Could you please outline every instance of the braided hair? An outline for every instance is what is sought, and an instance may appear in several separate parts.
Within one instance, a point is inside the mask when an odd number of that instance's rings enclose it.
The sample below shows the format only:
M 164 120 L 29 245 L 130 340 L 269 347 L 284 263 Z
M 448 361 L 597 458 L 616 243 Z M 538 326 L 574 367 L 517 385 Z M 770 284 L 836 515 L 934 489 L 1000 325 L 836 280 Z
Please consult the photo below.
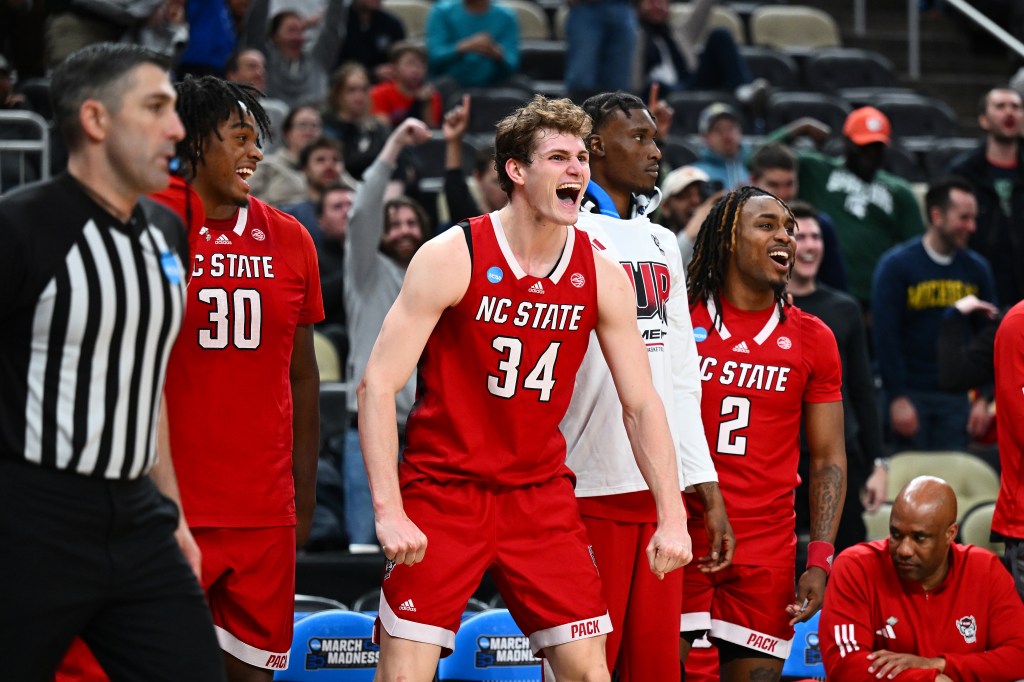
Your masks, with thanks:
M 591 118 L 593 122 L 593 132 L 597 133 L 609 119 L 613 117 L 616 111 L 622 111 L 628 119 L 632 117 L 631 110 L 642 110 L 651 113 L 646 105 L 640 98 L 632 94 L 618 91 L 616 92 L 608 92 L 595 95 L 585 100 L 581 106 Z
M 259 101 L 263 93 L 251 85 L 225 80 L 212 76 L 194 77 L 190 75 L 175 85 L 178 97 L 177 110 L 186 131 L 186 137 L 177 144 L 178 156 L 186 161 L 194 175 L 196 167 L 204 161 L 204 143 L 210 133 L 221 139 L 218 129 L 221 123 L 227 120 L 236 112 L 243 121 L 248 113 L 255 119 L 261 141 L 272 137 L 272 123 Z
M 746 186 L 732 191 L 716 202 L 701 226 L 696 239 L 692 259 L 687 270 L 687 285 L 691 311 L 700 301 L 713 300 L 716 310 L 716 316 L 712 323 L 716 327 L 720 324 L 722 312 L 721 293 L 723 289 L 731 255 L 735 249 L 737 228 L 744 204 L 753 197 L 764 196 L 775 198 L 792 218 L 789 208 L 773 194 L 754 186 Z M 785 308 L 787 304 L 784 287 L 774 291 L 781 321 L 785 320 Z

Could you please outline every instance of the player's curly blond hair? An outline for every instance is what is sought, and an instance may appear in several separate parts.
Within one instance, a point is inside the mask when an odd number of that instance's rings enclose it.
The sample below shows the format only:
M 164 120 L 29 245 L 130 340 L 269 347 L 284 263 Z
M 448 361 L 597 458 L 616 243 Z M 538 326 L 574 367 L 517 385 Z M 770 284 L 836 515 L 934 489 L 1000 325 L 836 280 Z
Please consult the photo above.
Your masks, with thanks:
M 531 101 L 500 121 L 497 126 L 495 145 L 495 164 L 499 185 L 506 194 L 511 196 L 513 184 L 505 169 L 506 162 L 511 158 L 529 164 L 537 142 L 537 131 L 545 130 L 576 135 L 586 142 L 591 132 L 591 119 L 583 109 L 567 99 L 551 99 L 536 94 Z

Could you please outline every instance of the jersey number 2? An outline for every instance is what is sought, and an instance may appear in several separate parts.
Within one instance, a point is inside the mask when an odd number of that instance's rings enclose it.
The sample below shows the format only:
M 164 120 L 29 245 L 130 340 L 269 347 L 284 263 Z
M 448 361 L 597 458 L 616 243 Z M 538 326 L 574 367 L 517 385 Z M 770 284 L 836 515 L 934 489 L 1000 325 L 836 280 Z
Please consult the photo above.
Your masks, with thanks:
M 197 295 L 199 301 L 210 304 L 209 320 L 213 328 L 199 328 L 198 339 L 200 347 L 208 349 L 225 349 L 230 341 L 237 349 L 248 350 L 259 348 L 261 340 L 262 313 L 260 292 L 254 289 L 234 289 L 229 298 L 229 292 L 222 288 L 202 288 Z
M 729 418 L 719 423 L 716 451 L 720 454 L 739 456 L 746 456 L 747 437 L 736 433 L 750 425 L 750 398 L 735 396 L 726 396 L 722 401 L 721 405 L 720 416 Z
M 489 392 L 499 397 L 507 399 L 513 397 L 516 392 L 518 384 L 519 367 L 522 357 L 522 341 L 514 337 L 499 336 L 493 339 L 491 347 L 505 355 L 498 363 L 499 375 L 488 374 L 487 385 Z M 553 376 L 555 363 L 561 342 L 551 342 L 522 382 L 523 389 L 539 390 L 539 401 L 544 402 L 550 401 L 551 393 L 556 382 Z

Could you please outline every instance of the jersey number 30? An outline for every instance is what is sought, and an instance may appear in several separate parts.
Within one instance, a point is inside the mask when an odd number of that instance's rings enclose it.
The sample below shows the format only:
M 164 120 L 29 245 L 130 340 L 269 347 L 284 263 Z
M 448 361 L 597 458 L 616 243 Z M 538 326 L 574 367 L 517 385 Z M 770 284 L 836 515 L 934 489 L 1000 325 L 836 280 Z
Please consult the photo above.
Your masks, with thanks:
M 747 436 L 737 434 L 750 424 L 750 398 L 738 396 L 727 396 L 722 399 L 720 414 L 723 417 L 730 417 L 719 423 L 716 451 L 721 455 L 746 456 Z
M 522 341 L 514 337 L 498 336 L 493 339 L 492 347 L 504 355 L 498 363 L 498 375 L 488 374 L 487 385 L 489 392 L 496 396 L 507 399 L 514 397 L 518 386 L 519 366 L 522 359 Z M 550 401 L 552 390 L 556 382 L 554 378 L 554 367 L 561 342 L 551 342 L 522 382 L 522 388 L 539 391 L 539 401 L 544 402 Z
M 222 288 L 202 288 L 197 294 L 199 301 L 210 304 L 209 318 L 212 328 L 200 328 L 198 334 L 199 345 L 206 349 L 225 349 L 231 342 L 237 349 L 248 350 L 259 348 L 261 340 L 262 312 L 260 292 L 254 289 L 236 289 L 230 293 Z

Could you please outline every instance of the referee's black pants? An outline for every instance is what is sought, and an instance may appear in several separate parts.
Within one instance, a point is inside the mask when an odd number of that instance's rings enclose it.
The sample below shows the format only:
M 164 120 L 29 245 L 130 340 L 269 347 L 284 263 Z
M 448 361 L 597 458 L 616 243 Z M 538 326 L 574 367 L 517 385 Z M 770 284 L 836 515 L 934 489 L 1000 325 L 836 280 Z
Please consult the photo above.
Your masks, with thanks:
M 147 476 L 135 481 L 111 481 L 89 478 L 9 461 L 0 462 L 0 677 L 21 682 L 50 682 L 74 635 L 81 635 L 112 681 L 223 681 L 224 665 L 203 592 L 173 538 L 179 516 L 175 504 L 161 495 Z

